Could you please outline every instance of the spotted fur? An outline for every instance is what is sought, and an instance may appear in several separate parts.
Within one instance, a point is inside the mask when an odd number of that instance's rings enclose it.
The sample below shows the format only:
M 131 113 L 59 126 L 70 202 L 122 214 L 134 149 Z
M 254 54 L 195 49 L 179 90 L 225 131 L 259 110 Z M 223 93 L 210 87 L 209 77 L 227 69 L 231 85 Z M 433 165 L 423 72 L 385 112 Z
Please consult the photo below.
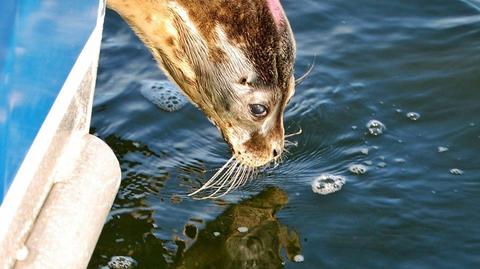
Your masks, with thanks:
M 122 16 L 151 51 L 155 58 L 167 75 L 207 116 L 219 129 L 238 161 L 244 165 L 255 167 L 263 165 L 273 160 L 282 152 L 284 144 L 283 111 L 294 90 L 293 65 L 295 58 L 295 43 L 287 18 L 278 0 L 108 0 L 108 5 Z M 269 108 L 265 118 L 256 118 L 249 112 L 249 104 L 262 104 Z

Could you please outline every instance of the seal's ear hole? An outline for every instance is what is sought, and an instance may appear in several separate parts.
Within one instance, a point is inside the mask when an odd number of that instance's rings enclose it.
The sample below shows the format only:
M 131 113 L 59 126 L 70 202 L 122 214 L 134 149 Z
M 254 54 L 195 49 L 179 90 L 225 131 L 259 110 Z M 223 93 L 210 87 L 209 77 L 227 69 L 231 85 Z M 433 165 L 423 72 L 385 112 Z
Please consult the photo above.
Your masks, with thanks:
M 239 84 L 244 85 L 248 84 L 247 83 L 247 77 L 242 77 L 241 79 L 240 77 Z

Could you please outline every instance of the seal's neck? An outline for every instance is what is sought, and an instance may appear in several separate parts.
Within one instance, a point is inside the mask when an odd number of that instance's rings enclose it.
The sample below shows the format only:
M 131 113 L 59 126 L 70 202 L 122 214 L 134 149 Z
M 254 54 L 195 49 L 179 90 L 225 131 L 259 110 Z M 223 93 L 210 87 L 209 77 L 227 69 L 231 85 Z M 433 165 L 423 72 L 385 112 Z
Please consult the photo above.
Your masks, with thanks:
M 165 0 L 150 1 L 134 0 L 107 0 L 107 6 L 115 11 L 128 23 L 145 43 L 152 46 L 161 44 L 164 40 L 165 33 L 167 33 L 167 22 L 169 17 L 169 13 L 167 10 L 167 1 Z
M 174 2 L 165 0 L 146 1 L 144 0 L 107 0 L 107 6 L 117 12 L 130 26 L 141 40 L 150 50 L 157 61 L 172 81 L 176 82 L 181 89 L 186 89 L 185 84 L 193 82 L 195 76 L 191 68 L 186 59 L 178 55 L 177 44 L 180 34 L 176 28 L 174 22 L 175 17 L 172 12 Z M 176 59 L 174 64 L 168 59 Z M 189 93 L 185 93 L 191 97 Z

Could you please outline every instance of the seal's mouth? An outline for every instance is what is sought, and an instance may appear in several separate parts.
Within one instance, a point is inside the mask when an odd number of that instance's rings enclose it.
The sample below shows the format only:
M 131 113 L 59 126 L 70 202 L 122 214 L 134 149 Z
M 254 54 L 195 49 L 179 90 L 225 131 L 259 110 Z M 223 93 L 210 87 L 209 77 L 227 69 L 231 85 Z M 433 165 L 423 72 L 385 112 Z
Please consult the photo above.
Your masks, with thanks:
M 226 142 L 231 147 L 233 153 L 231 158 L 227 160 L 225 164 L 217 170 L 215 174 L 197 190 L 189 194 L 189 196 L 199 199 L 212 199 L 219 198 L 257 178 L 259 173 L 272 165 L 275 168 L 284 161 L 285 153 L 289 153 L 288 148 L 298 144 L 289 140 L 292 137 L 301 134 L 303 130 L 298 131 L 284 136 L 284 146 L 283 153 L 273 158 L 261 165 L 253 166 L 249 165 L 249 163 L 245 163 L 245 159 L 241 157 L 242 155 L 235 154 L 235 150 L 230 142 Z

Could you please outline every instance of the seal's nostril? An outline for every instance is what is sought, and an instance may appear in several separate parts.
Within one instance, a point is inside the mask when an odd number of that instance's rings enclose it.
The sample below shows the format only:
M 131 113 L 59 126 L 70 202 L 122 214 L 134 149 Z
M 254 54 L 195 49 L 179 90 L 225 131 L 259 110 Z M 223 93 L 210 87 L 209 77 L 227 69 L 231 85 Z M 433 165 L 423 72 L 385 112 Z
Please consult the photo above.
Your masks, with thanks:
M 278 154 L 276 150 L 274 148 L 273 153 L 273 157 L 277 157 Z

